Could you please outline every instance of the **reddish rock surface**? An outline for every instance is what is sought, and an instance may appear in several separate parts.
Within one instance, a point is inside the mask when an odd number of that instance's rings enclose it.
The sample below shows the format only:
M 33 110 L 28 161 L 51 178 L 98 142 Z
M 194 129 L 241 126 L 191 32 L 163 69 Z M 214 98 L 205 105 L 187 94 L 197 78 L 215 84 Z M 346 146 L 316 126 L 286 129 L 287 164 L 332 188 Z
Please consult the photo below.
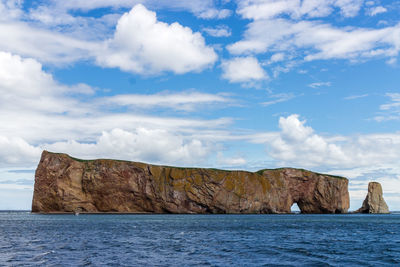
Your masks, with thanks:
M 346 213 L 349 207 L 348 180 L 345 178 L 320 174 L 304 170 L 288 168 L 269 170 L 262 170 L 258 172 L 236 171 L 231 171 L 197 168 L 183 168 L 159 166 L 135 162 L 112 160 L 79 160 L 64 154 L 52 153 L 44 151 L 36 171 L 34 193 L 31 212 L 127 212 L 140 213 L 144 212 L 155 213 L 290 213 L 292 204 L 297 203 L 302 213 Z
M 389 213 L 389 210 L 387 205 L 383 197 L 383 192 L 381 184 L 377 182 L 370 182 L 368 186 L 368 193 L 365 199 L 361 208 L 356 211 L 356 213 L 361 213 L 382 214 Z

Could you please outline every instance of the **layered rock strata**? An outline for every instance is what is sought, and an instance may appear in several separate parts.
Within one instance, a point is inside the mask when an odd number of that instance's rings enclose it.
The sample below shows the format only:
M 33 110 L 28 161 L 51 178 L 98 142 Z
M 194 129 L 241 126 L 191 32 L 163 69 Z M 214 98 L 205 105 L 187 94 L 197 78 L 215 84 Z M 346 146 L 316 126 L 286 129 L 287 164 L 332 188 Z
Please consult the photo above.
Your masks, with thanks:
M 381 184 L 377 182 L 370 182 L 368 186 L 368 193 L 363 203 L 361 208 L 356 211 L 356 213 L 363 213 L 380 214 L 384 214 L 389 213 L 389 210 L 387 205 L 383 197 L 383 192 Z
M 199 168 L 182 168 L 152 165 L 143 163 L 101 159 L 95 160 L 79 160 L 65 154 L 51 153 L 44 150 L 35 175 L 35 182 L 32 206 L 32 212 L 83 212 L 182 213 L 290 213 L 292 204 L 297 203 L 302 213 L 346 213 L 349 207 L 348 180 L 345 178 L 315 173 L 310 171 L 289 168 L 261 170 L 257 172 L 237 171 L 229 171 Z

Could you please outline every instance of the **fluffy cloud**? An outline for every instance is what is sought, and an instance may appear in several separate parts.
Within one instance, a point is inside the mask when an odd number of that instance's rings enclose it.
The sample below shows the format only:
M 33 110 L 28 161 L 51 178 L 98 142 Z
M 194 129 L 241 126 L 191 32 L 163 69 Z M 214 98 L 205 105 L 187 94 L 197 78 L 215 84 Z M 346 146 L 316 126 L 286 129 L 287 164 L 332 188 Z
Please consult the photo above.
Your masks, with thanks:
M 83 84 L 73 87 L 69 87 L 58 84 L 51 75 L 42 70 L 42 65 L 35 60 L 30 58 L 24 59 L 19 56 L 4 52 L 0 52 L 0 117 L 3 117 L 4 122 L 8 121 L 7 117 L 11 114 L 15 115 L 15 119 L 19 118 L 24 110 L 29 110 L 30 114 L 47 113 L 58 114 L 71 112 L 74 113 L 82 111 L 83 106 L 79 107 L 75 99 L 68 97 L 63 97 L 63 95 L 72 92 L 76 92 L 76 89 L 84 89 L 84 93 L 91 88 Z
M 335 164 L 340 164 L 349 160 L 348 156 L 341 149 L 341 148 L 333 143 L 330 143 L 322 137 L 314 133 L 313 129 L 304 125 L 305 121 L 300 121 L 298 115 L 292 115 L 286 118 L 282 117 L 279 120 L 279 126 L 281 131 L 269 144 L 272 157 L 280 161 L 306 166 L 316 166 L 324 164 L 330 165 Z
M 33 164 L 37 161 L 41 152 L 40 148 L 33 146 L 29 144 L 24 140 L 20 138 L 16 137 L 11 137 L 11 138 L 4 136 L 0 136 L 0 166 L 4 167 L 17 166 L 21 166 Z
M 150 162 L 164 164 L 200 164 L 206 160 L 213 148 L 211 144 L 203 141 L 179 134 L 170 132 L 162 129 L 148 129 L 140 127 L 131 132 L 116 128 L 110 131 L 104 131 L 100 137 L 93 143 L 83 143 L 72 140 L 67 142 L 57 142 L 52 144 L 44 145 L 44 148 L 52 151 L 68 153 L 78 157 L 89 158 L 109 157 L 113 158 L 129 160 Z
M 252 57 L 239 57 L 229 60 L 223 61 L 221 65 L 223 72 L 222 77 L 234 83 L 237 82 L 243 83 L 244 82 L 251 82 L 263 80 L 268 78 L 267 74 L 261 66 L 256 58 Z
M 344 137 L 342 136 L 326 137 L 316 134 L 312 128 L 305 125 L 305 121 L 300 121 L 298 115 L 292 115 L 285 118 L 281 117 L 279 120 L 279 126 L 281 131 L 267 140 L 270 155 L 284 165 L 309 166 L 329 166 L 329 168 L 352 168 L 373 166 L 377 169 L 388 164 L 396 164 L 400 158 L 400 134 L 374 134 Z
M 44 72 L 40 63 L 33 59 L 25 59 L 9 53 L 0 52 L 0 106 L 1 132 L 7 136 L 15 135 L 30 141 L 40 142 L 54 140 L 55 136 L 61 139 L 79 138 L 83 136 L 90 138 L 94 137 L 103 130 L 111 130 L 125 124 L 128 130 L 133 130 L 137 127 L 172 129 L 178 130 L 185 129 L 214 128 L 230 123 L 230 119 L 223 118 L 214 120 L 195 120 L 180 118 L 163 118 L 140 114 L 121 113 L 113 111 L 124 106 L 172 108 L 188 111 L 199 105 L 210 105 L 218 103 L 228 103 L 232 100 L 221 95 L 216 95 L 201 93 L 194 91 L 179 93 L 168 93 L 148 95 L 138 95 L 138 94 L 100 98 L 87 93 L 94 92 L 88 85 L 80 84 L 73 86 L 67 86 L 57 83 L 50 74 Z M 73 98 L 77 93 L 77 89 L 86 93 L 78 98 Z
M 158 21 L 155 13 L 148 10 L 142 5 L 138 4 L 119 18 L 113 38 L 105 40 L 100 38 L 107 36 L 107 30 L 115 20 L 115 15 L 105 16 L 99 19 L 91 18 L 60 17 L 65 23 L 78 21 L 83 26 L 77 25 L 68 26 L 64 33 L 58 33 L 59 29 L 53 30 L 47 29 L 51 26 L 46 24 L 44 28 L 34 27 L 23 22 L 0 21 L 0 39 L 4 41 L 0 42 L 0 50 L 14 53 L 28 57 L 32 57 L 46 63 L 57 65 L 66 64 L 81 60 L 94 60 L 100 65 L 106 67 L 116 67 L 125 71 L 143 74 L 156 74 L 164 72 L 171 72 L 179 74 L 190 72 L 197 72 L 213 65 L 217 58 L 214 49 L 206 45 L 205 40 L 199 32 L 193 32 L 189 27 L 185 27 L 176 22 L 171 24 Z M 43 14 L 34 13 L 44 21 Z M 54 24 L 53 19 L 49 18 L 50 24 Z M 94 37 L 92 31 L 96 33 Z
M 25 58 L 0 51 L 0 122 L 0 152 L 1 166 L 31 166 L 37 162 L 42 148 L 53 150 L 70 152 L 77 156 L 106 157 L 112 156 L 153 162 L 176 163 L 198 163 L 203 161 L 215 146 L 215 142 L 195 137 L 194 134 L 201 136 L 202 131 L 208 132 L 225 126 L 232 121 L 226 117 L 213 120 L 206 120 L 164 117 L 126 113 L 120 111 L 121 107 L 164 108 L 191 111 L 199 105 L 211 105 L 232 102 L 229 98 L 219 95 L 208 94 L 191 91 L 180 93 L 167 93 L 148 95 L 130 94 L 100 98 L 96 97 L 94 89 L 84 84 L 66 86 L 55 81 L 51 75 L 43 71 L 41 64 L 33 59 Z M 76 98 L 77 90 L 86 93 Z
M 91 159 L 96 158 L 110 158 L 149 162 L 162 164 L 187 165 L 199 165 L 204 164 L 210 155 L 210 153 L 215 151 L 215 144 L 188 136 L 162 129 L 149 129 L 140 127 L 132 131 L 127 131 L 117 128 L 110 131 L 103 131 L 100 136 L 90 142 L 85 142 L 73 140 L 62 141 L 46 144 L 31 145 L 21 138 L 9 138 L 4 136 L 0 136 L 0 156 L 1 166 L 10 168 L 11 166 L 24 167 L 30 167 L 36 165 L 39 159 L 42 150 L 46 149 L 55 152 L 68 153 L 74 156 Z
M 213 49 L 206 46 L 204 39 L 200 33 L 193 33 L 191 29 L 183 26 L 178 23 L 169 24 L 158 21 L 155 13 L 148 10 L 142 5 L 138 4 L 129 12 L 124 14 L 118 22 L 114 38 L 107 42 L 103 52 L 98 54 L 97 60 L 100 65 L 111 67 L 118 67 L 125 71 L 130 71 L 136 73 L 157 73 L 166 71 L 170 71 L 179 74 L 192 71 L 199 71 L 213 64 L 216 60 L 217 56 Z

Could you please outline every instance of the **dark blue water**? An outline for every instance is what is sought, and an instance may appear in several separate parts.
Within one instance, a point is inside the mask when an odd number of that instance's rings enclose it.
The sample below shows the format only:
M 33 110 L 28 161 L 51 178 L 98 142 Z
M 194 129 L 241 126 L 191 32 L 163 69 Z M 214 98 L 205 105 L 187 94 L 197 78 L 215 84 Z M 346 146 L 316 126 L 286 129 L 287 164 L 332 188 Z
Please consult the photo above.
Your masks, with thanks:
M 400 265 L 400 214 L 382 215 L 78 215 L 34 215 L 27 212 L 0 212 L 0 266 L 36 265 L 49 266 L 117 265 L 130 266 L 224 266 L 229 265 L 238 266 L 287 265 L 301 266 L 308 265 L 326 266 L 330 265 L 337 266 L 349 265 L 356 266 L 379 266 Z

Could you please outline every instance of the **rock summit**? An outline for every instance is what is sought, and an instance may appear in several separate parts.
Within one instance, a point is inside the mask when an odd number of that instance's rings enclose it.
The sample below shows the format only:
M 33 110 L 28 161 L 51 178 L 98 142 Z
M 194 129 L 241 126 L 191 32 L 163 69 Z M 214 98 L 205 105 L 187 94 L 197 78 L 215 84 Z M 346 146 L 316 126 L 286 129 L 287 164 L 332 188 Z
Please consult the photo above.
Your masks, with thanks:
M 356 213 L 372 213 L 376 214 L 389 213 L 389 210 L 387 205 L 383 197 L 383 192 L 381 184 L 377 182 L 370 182 L 368 186 L 368 193 L 363 203 L 361 208 L 356 211 Z

